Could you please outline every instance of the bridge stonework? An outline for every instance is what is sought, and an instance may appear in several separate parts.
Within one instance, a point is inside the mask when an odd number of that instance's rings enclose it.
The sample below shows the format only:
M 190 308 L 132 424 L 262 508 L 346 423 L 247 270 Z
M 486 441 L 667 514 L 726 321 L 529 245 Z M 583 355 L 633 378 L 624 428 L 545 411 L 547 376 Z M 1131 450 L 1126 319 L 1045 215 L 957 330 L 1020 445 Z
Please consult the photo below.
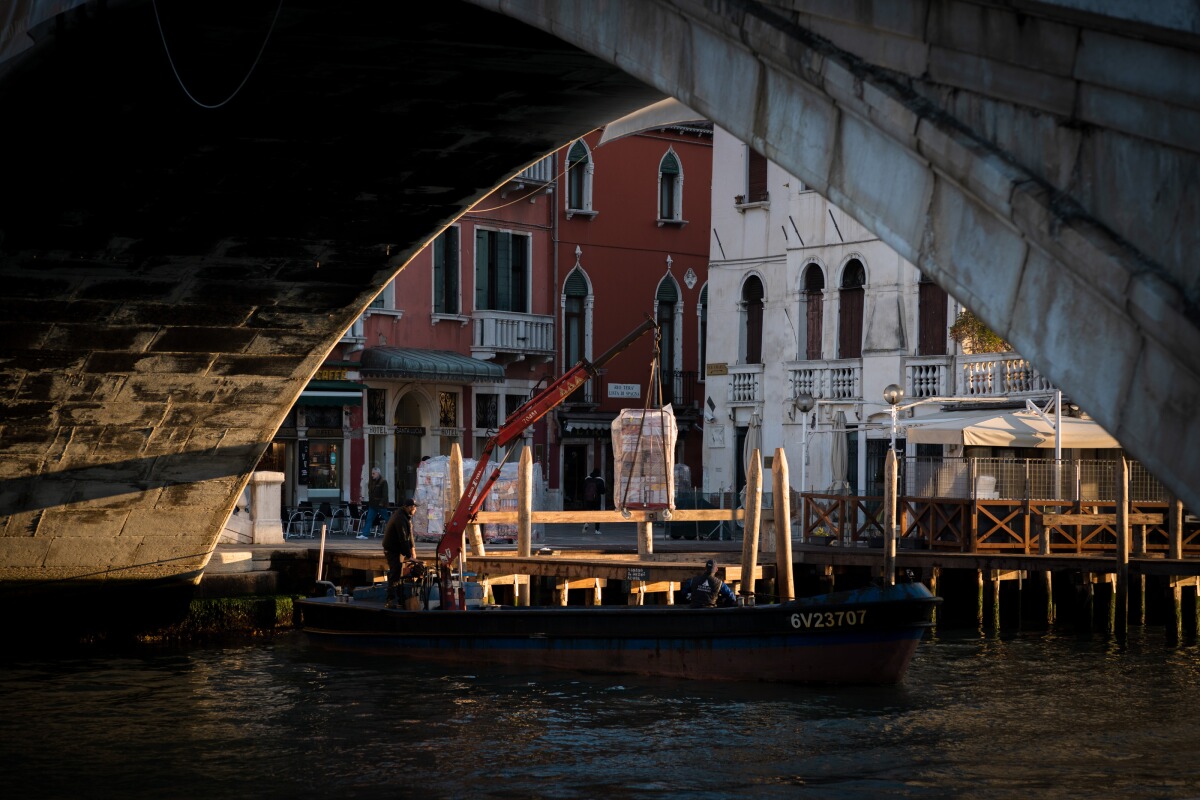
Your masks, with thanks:
M 940 2 L 831 4 L 796 0 L 610 0 L 604 3 L 550 3 L 538 0 L 347 4 L 307 0 L 206 18 L 204 10 L 162 11 L 161 30 L 149 2 L 80 3 L 61 15 L 18 19 L 0 46 L 0 107 L 22 124 L 6 127 L 9 157 L 0 217 L 0 582 L 196 577 L 261 450 L 332 343 L 414 252 L 491 187 L 565 141 L 669 93 L 733 132 L 855 216 L 1015 344 L 1194 508 L 1200 508 L 1200 330 L 1200 274 L 1190 260 L 1200 233 L 1197 156 L 1197 22 L 1184 14 L 1159 19 L 1138 4 Z
M 720 124 L 853 215 L 1009 340 L 1194 508 L 1200 506 L 1200 276 L 1193 256 L 1200 241 L 1200 206 L 1192 189 L 1200 180 L 1200 94 L 1191 78 L 1200 68 L 1200 13 L 1188 4 L 1000 2 L 827 3 L 798 0 L 615 0 L 590 14 L 581 6 L 521 0 L 470 0 L 549 31 L 619 66 Z

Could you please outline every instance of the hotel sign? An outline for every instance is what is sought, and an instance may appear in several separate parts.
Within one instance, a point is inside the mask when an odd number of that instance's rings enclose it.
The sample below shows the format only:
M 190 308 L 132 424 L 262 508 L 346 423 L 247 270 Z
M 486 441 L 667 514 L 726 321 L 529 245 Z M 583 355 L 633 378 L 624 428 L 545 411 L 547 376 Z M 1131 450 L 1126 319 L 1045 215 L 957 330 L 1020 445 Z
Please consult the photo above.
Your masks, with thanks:
M 706 364 L 706 376 L 723 376 L 728 375 L 728 365 L 725 361 Z
M 364 433 L 368 435 L 385 435 L 391 432 L 391 427 L 384 425 L 366 425 L 364 428 Z
M 426 432 L 425 428 L 422 426 L 396 426 L 393 432 L 397 435 L 420 436 L 425 436 Z
M 608 394 L 609 398 L 640 398 L 640 384 L 610 383 L 608 386 Z

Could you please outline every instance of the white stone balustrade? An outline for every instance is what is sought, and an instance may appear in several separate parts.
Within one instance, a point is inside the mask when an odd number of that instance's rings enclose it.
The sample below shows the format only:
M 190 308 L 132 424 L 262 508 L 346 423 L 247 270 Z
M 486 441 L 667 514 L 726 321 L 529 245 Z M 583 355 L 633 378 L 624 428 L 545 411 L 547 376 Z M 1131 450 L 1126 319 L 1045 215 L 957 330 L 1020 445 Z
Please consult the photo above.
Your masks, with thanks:
M 802 393 L 807 393 L 817 399 L 856 400 L 862 399 L 862 363 L 856 359 L 824 361 L 789 362 L 785 364 L 792 397 Z
M 521 358 L 529 356 L 552 357 L 554 350 L 554 316 L 485 310 L 477 310 L 472 314 L 473 326 L 472 355 L 481 358 L 493 358 L 500 354 L 515 355 Z

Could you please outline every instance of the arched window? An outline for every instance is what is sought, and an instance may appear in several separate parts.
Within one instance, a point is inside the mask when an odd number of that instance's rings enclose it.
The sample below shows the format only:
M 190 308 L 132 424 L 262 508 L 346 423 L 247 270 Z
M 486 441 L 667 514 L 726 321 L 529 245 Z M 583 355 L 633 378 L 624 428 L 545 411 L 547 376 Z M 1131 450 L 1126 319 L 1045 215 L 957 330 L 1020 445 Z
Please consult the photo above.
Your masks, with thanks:
M 658 215 L 660 221 L 682 221 L 682 181 L 683 177 L 681 165 L 675 153 L 669 150 L 660 162 L 659 173 L 659 211 Z
M 581 140 L 577 140 L 569 150 L 567 160 L 567 203 L 568 219 L 572 212 L 592 212 L 592 185 L 594 166 L 587 145 Z
M 663 402 L 674 402 L 678 365 L 677 341 L 680 333 L 677 317 L 680 310 L 680 294 L 678 286 L 671 277 L 667 276 L 660 281 L 656 293 L 656 320 L 659 326 L 661 351 L 660 358 Z
M 946 355 L 947 351 L 948 325 L 948 294 L 927 276 L 921 275 L 918 288 L 918 305 L 919 311 L 918 334 L 918 355 L 927 355 L 931 356 Z
M 801 297 L 802 309 L 801 317 L 805 320 L 805 340 L 803 349 L 805 360 L 821 360 L 823 352 L 823 304 L 825 283 L 823 269 L 817 264 L 811 263 L 805 267 L 803 275 L 803 289 Z
M 589 299 L 591 293 L 587 279 L 582 269 L 577 266 L 569 274 L 564 284 L 563 301 L 563 349 L 564 363 L 569 368 L 589 356 L 587 343 L 590 326 L 591 305 Z M 592 394 L 591 380 L 569 397 L 569 402 L 590 402 Z
M 843 270 L 839 299 L 839 342 L 838 357 L 844 359 L 862 357 L 863 318 L 866 275 L 864 265 L 857 259 L 851 259 L 846 265 Z
M 744 364 L 762 364 L 762 339 L 765 290 L 760 279 L 752 275 L 744 282 L 742 290 L 742 301 L 744 320 L 744 333 L 743 344 Z

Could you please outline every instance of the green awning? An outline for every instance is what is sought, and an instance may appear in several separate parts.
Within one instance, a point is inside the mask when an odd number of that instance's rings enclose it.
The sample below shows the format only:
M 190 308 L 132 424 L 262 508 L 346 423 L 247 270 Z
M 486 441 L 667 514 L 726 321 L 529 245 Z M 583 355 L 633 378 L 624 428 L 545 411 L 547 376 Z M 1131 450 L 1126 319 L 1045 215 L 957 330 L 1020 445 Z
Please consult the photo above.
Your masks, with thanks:
M 367 348 L 363 353 L 360 374 L 365 378 L 399 378 L 461 383 L 487 382 L 500 383 L 504 381 L 504 370 L 500 365 L 448 351 L 392 347 Z
M 324 381 L 320 380 L 309 381 L 297 401 L 297 405 L 336 406 L 360 406 L 362 402 L 362 395 L 363 385 L 356 382 L 341 380 Z

